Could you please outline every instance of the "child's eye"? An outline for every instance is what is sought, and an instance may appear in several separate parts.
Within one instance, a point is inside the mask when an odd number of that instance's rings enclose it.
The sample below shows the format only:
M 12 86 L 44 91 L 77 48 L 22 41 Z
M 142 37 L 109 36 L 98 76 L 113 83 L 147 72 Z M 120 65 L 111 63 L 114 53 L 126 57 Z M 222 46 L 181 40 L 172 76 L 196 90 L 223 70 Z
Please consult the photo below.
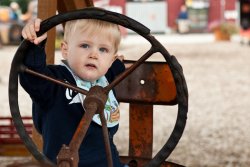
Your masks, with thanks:
M 89 48 L 89 45 L 87 44 L 82 44 L 81 47 L 84 48 Z
M 106 48 L 100 48 L 100 50 L 99 48 L 100 52 L 104 52 L 107 53 L 108 51 L 108 49 Z

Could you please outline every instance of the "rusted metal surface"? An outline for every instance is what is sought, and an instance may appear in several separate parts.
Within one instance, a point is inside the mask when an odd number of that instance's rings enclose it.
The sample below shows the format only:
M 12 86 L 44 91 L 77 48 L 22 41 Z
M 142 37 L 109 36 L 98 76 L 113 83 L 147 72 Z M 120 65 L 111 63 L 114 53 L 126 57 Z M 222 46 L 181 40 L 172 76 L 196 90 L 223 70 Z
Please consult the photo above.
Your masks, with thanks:
M 130 103 L 129 110 L 129 156 L 134 157 L 148 158 L 152 158 L 153 144 L 153 105 L 144 105 L 140 104 Z
M 129 108 L 129 154 L 127 158 L 131 160 L 134 157 L 138 157 L 141 159 L 145 159 L 149 160 L 152 158 L 153 146 L 153 104 L 157 104 L 172 105 L 176 104 L 176 88 L 174 80 L 170 69 L 167 63 L 157 62 L 144 62 L 138 67 L 130 74 L 118 85 L 115 88 L 118 100 L 121 102 L 126 102 L 130 103 Z M 138 166 L 142 166 L 147 162 L 139 160 L 137 164 Z M 126 61 L 125 64 L 131 65 L 136 62 L 130 61 Z M 173 165 L 170 162 L 168 165 L 169 166 Z
M 124 80 L 124 78 L 130 74 L 144 62 L 154 53 L 156 52 L 154 48 L 151 47 L 150 50 L 149 50 L 138 60 L 134 62 L 132 66 L 131 66 L 124 72 L 120 75 L 111 83 L 106 87 L 106 91 L 109 91 L 119 83 L 123 80 Z M 136 27 L 139 28 L 144 28 L 142 27 Z M 145 28 L 145 32 L 147 31 Z M 118 23 L 118 20 L 117 21 Z
M 93 117 L 97 113 L 101 115 L 101 120 L 103 132 L 105 146 L 106 154 L 108 162 L 108 167 L 113 167 L 112 157 L 108 132 L 106 121 L 103 110 L 107 100 L 108 96 L 104 91 L 105 90 L 101 87 L 99 86 L 95 86 L 90 88 L 88 92 L 84 101 L 84 107 L 86 111 L 79 124 L 69 145 L 70 146 L 63 146 L 59 153 L 58 158 L 58 162 L 57 160 L 58 167 L 77 167 L 78 165 L 79 158 L 78 151 L 83 140 L 85 136 Z
M 78 166 L 79 158 L 78 152 L 77 152 L 69 147 L 70 146 L 63 145 L 57 157 L 57 166 L 60 167 L 76 167 Z
M 136 157 L 128 156 L 120 156 L 120 159 L 123 163 L 131 165 L 129 166 L 132 167 L 144 167 L 148 162 L 152 160 L 151 158 Z M 183 166 L 172 162 L 168 162 L 166 161 L 164 162 L 159 166 L 156 167 L 185 167 Z
M 115 87 L 115 90 L 120 93 L 117 93 L 117 97 L 119 101 L 131 103 L 135 103 L 135 102 L 139 103 L 171 105 L 176 104 L 176 88 L 174 80 L 170 69 L 167 63 L 162 62 L 144 62 L 136 69 L 123 80 L 120 84 Z M 131 64 L 135 64 L 131 60 L 124 63 Z

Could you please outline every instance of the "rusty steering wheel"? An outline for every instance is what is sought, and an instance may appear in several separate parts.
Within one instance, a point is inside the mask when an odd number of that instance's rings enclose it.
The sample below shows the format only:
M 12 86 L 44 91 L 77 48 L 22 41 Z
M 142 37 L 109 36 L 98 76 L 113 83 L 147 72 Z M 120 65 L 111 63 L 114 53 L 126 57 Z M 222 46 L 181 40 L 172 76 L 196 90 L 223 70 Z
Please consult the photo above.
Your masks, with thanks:
M 176 146 L 183 133 L 186 123 L 188 108 L 188 93 L 186 83 L 181 66 L 173 55 L 172 57 L 165 48 L 150 34 L 150 30 L 146 27 L 138 22 L 124 15 L 92 7 L 56 15 L 42 22 L 40 30 L 37 34 L 38 36 L 46 32 L 50 29 L 59 24 L 70 20 L 81 19 L 98 19 L 118 24 L 134 31 L 150 42 L 151 47 L 143 56 L 121 75 L 116 78 L 111 84 L 103 88 L 101 87 L 94 87 L 88 91 L 82 89 L 75 86 L 38 73 L 29 69 L 22 64 L 25 54 L 24 54 L 30 44 L 29 41 L 24 40 L 19 47 L 16 52 L 11 65 L 9 80 L 9 100 L 10 108 L 14 123 L 18 133 L 27 148 L 37 161 L 47 166 L 55 166 L 45 155 L 40 152 L 26 131 L 22 121 L 18 103 L 18 77 L 19 73 L 24 72 L 30 73 L 51 81 L 86 95 L 84 105 L 87 111 L 80 122 L 77 131 L 81 133 L 75 133 L 69 146 L 64 146 L 59 153 L 59 162 L 65 162 L 65 154 L 70 154 L 74 157 L 77 157 L 76 153 L 67 152 L 69 147 L 77 152 L 81 142 L 82 141 L 91 121 L 92 116 L 97 112 L 101 115 L 103 127 L 103 131 L 107 157 L 108 161 L 108 167 L 112 166 L 112 158 L 110 154 L 109 139 L 107 136 L 107 128 L 105 119 L 102 110 L 106 102 L 108 92 L 112 89 L 131 73 L 154 53 L 159 52 L 163 55 L 171 70 L 176 86 L 177 96 L 178 112 L 176 122 L 173 130 L 169 138 L 160 150 L 146 166 L 147 167 L 158 167 L 169 156 Z M 74 166 L 78 163 L 76 162 L 67 162 Z

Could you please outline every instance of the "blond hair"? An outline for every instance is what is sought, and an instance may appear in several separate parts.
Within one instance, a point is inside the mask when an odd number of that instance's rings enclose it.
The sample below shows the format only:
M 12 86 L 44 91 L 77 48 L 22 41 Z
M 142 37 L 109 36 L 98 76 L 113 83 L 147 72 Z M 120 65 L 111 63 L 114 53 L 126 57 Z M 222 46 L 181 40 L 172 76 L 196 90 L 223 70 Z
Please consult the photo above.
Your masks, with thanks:
M 118 25 L 116 24 L 100 20 L 92 19 L 77 19 L 79 20 L 74 20 L 66 22 L 64 32 L 64 41 L 68 42 L 69 38 L 77 29 L 81 29 L 82 32 L 84 32 L 88 30 L 90 30 L 90 33 L 99 32 L 105 32 L 109 37 L 114 39 L 114 43 L 115 53 L 117 52 L 121 39 L 121 33 Z

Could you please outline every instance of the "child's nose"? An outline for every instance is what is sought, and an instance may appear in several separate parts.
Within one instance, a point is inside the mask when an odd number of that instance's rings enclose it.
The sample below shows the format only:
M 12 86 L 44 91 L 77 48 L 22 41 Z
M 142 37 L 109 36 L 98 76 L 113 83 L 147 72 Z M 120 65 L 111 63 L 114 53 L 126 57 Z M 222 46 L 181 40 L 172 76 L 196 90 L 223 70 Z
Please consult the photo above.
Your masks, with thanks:
M 94 49 L 93 49 L 90 54 L 89 57 L 94 59 L 98 58 L 98 51 L 97 51 Z

